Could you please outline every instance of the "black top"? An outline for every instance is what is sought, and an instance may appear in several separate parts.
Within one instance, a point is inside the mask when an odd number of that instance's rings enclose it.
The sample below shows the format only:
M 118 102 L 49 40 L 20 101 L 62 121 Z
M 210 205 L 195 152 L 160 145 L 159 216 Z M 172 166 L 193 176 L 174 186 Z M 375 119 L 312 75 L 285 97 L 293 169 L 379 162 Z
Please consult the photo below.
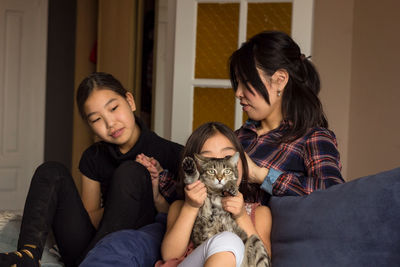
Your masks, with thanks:
M 141 153 L 145 154 L 146 156 L 153 157 L 158 160 L 161 166 L 166 169 L 175 177 L 177 177 L 179 166 L 179 162 L 182 149 L 182 145 L 172 142 L 160 137 L 155 133 L 146 128 L 146 126 L 136 117 L 136 122 L 142 131 L 136 143 L 127 153 L 123 154 L 120 151 L 117 145 L 109 143 L 103 141 L 97 142 L 92 145 L 83 152 L 79 165 L 79 169 L 83 175 L 89 178 L 101 182 L 101 190 L 103 198 L 107 195 L 108 186 L 115 170 L 123 161 L 130 160 L 135 160 L 137 155 Z

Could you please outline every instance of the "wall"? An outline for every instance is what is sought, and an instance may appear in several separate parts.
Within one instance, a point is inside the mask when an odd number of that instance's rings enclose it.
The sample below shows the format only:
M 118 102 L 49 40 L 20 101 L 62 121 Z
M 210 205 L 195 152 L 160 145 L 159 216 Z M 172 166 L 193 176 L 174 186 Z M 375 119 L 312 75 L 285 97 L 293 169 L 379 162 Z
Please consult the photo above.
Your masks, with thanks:
M 393 0 L 386 0 L 378 2 L 367 0 L 330 0 L 320 1 L 315 1 L 313 60 L 320 72 L 322 83 L 321 98 L 331 127 L 336 133 L 342 158 L 343 168 L 343 174 L 346 180 L 352 179 L 400 166 L 400 125 L 398 117 L 400 113 L 400 91 L 396 77 L 400 58 L 400 37 L 397 33 L 400 20 L 398 13 L 400 2 Z
M 344 177 L 348 177 L 348 143 L 350 103 L 351 73 L 351 55 L 352 45 L 354 0 L 328 0 L 326 1 L 315 1 L 314 12 L 314 28 L 312 58 L 320 74 L 322 88 L 321 89 L 320 97 L 331 128 L 336 134 L 341 155 L 341 161 L 343 165 L 342 173 Z
M 400 104 L 400 89 L 398 76 L 400 57 L 400 37 L 399 33 L 400 19 L 399 13 L 400 7 L 400 2 L 396 0 L 383 0 L 378 2 L 370 0 L 356 0 L 354 11 L 354 26 L 352 63 L 351 100 L 348 162 L 349 166 L 349 177 L 357 177 L 378 172 L 400 166 Z

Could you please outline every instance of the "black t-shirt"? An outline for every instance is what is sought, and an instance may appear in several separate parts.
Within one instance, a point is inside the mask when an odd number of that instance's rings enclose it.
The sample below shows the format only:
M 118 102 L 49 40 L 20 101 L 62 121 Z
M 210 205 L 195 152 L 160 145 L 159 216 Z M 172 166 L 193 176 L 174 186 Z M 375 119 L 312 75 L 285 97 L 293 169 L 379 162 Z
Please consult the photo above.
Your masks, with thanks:
M 83 175 L 89 178 L 100 182 L 103 201 L 105 201 L 109 184 L 115 170 L 123 161 L 130 160 L 135 160 L 137 155 L 142 153 L 149 157 L 153 157 L 158 160 L 161 166 L 169 171 L 176 178 L 179 168 L 179 162 L 182 149 L 182 145 L 169 141 L 160 137 L 155 133 L 146 128 L 137 118 L 136 122 L 141 129 L 141 133 L 135 145 L 127 153 L 123 154 L 120 151 L 117 145 L 101 141 L 92 145 L 83 152 L 79 165 L 79 169 Z

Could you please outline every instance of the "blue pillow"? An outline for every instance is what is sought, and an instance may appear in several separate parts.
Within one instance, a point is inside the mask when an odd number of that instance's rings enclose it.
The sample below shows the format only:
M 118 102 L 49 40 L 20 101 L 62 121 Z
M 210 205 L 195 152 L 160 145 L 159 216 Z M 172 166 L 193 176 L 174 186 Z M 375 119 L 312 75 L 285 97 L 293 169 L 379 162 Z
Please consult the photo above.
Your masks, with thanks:
M 325 190 L 317 190 L 308 196 L 298 197 L 271 197 L 269 204 L 271 209 L 273 222 L 271 235 L 272 251 L 272 266 L 277 267 L 305 266 L 310 267 L 326 267 L 333 266 L 338 267 L 349 266 L 354 267 L 363 266 L 400 266 L 400 168 L 399 168 L 354 180 L 350 182 L 333 186 Z

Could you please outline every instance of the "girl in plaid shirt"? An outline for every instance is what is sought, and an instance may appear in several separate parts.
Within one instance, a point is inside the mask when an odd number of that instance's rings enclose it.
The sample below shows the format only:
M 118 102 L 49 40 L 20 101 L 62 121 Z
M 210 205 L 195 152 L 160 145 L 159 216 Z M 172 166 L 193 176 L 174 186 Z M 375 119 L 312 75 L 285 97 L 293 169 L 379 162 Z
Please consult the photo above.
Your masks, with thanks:
M 336 138 L 333 132 L 328 129 L 328 123 L 323 111 L 318 95 L 320 88 L 320 81 L 317 71 L 309 59 L 302 54 L 298 45 L 286 33 L 271 31 L 259 33 L 243 44 L 230 58 L 230 78 L 234 91 L 249 119 L 236 133 L 246 152 L 249 168 L 249 182 L 260 184 L 260 192 L 278 196 L 291 195 L 306 195 L 318 189 L 323 189 L 336 184 L 344 182 L 340 172 L 341 166 Z

